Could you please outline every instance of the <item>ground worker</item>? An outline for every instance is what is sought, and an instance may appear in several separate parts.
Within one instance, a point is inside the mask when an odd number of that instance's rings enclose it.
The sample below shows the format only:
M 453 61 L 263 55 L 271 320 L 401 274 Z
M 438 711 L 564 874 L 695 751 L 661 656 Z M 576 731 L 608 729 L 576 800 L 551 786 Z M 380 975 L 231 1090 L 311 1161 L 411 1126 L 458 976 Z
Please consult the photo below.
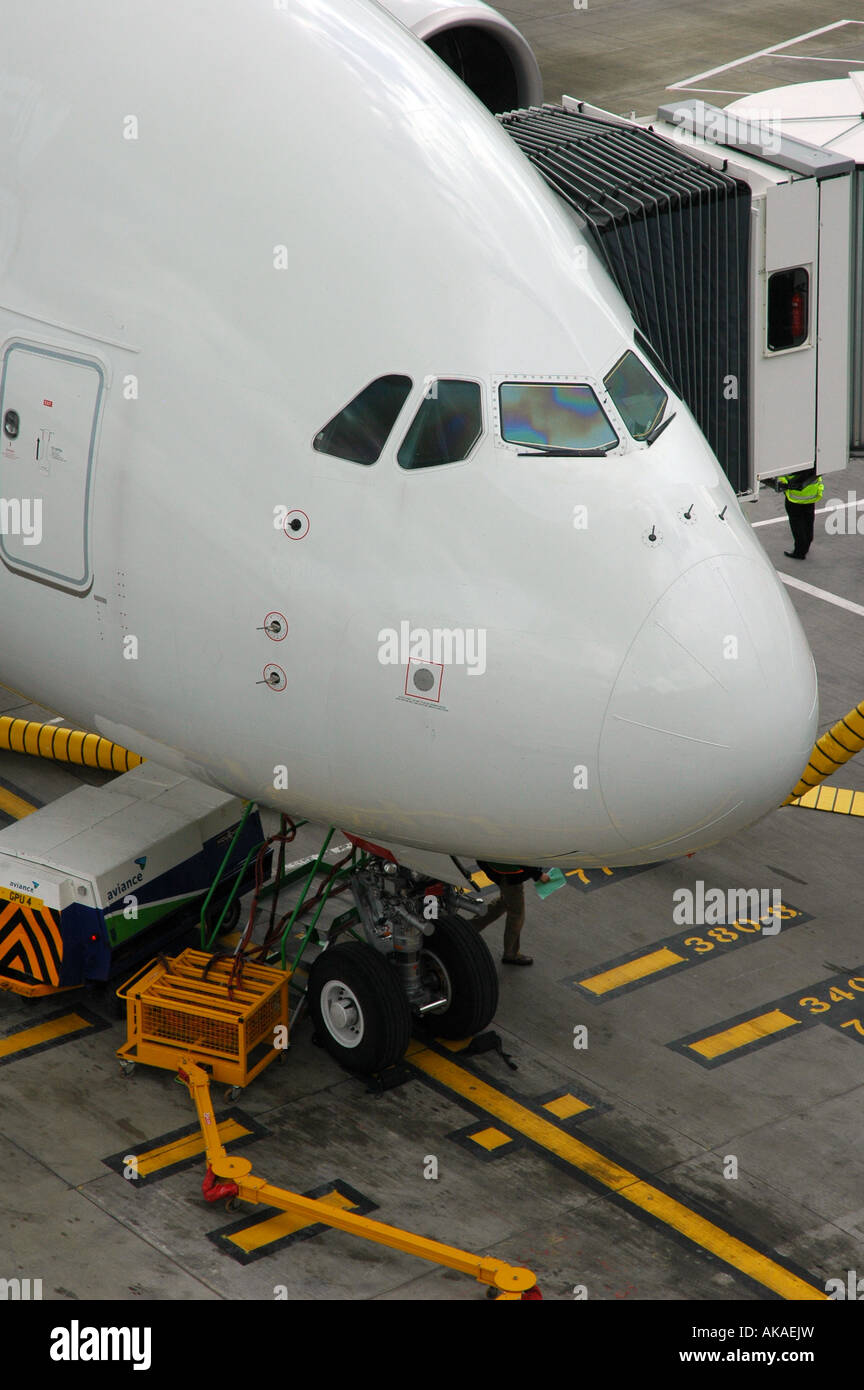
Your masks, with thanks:
M 775 479 L 777 490 L 784 493 L 786 509 L 793 538 L 793 551 L 783 553 L 789 558 L 804 560 L 813 540 L 816 502 L 821 498 L 824 492 L 823 478 L 818 475 L 815 466 L 809 470 L 790 476 L 781 476 Z
M 524 966 L 533 965 L 533 958 L 520 953 L 520 937 L 525 918 L 524 882 L 529 879 L 549 883 L 549 874 L 540 868 L 498 864 L 478 861 L 479 868 L 500 888 L 500 897 L 483 915 L 475 920 L 475 926 L 479 932 L 506 912 L 502 963 Z

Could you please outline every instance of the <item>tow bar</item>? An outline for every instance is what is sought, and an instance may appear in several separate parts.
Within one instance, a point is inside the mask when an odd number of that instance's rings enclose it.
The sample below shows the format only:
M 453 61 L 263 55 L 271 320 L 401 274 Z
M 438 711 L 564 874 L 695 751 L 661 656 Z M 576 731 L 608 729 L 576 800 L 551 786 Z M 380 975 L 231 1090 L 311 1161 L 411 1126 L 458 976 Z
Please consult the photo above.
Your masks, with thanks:
M 252 1161 L 244 1157 L 227 1154 L 214 1120 L 208 1074 L 195 1060 L 184 1057 L 178 1070 L 179 1077 L 187 1085 L 196 1108 L 206 1150 L 207 1172 L 202 1184 L 203 1195 L 208 1202 L 235 1199 L 253 1204 L 264 1204 L 306 1219 L 311 1223 L 320 1223 L 467 1274 L 489 1287 L 488 1295 L 497 1301 L 542 1299 L 534 1273 L 525 1268 L 509 1265 L 497 1258 L 476 1255 L 404 1230 L 334 1207 L 275 1186 L 252 1174 Z

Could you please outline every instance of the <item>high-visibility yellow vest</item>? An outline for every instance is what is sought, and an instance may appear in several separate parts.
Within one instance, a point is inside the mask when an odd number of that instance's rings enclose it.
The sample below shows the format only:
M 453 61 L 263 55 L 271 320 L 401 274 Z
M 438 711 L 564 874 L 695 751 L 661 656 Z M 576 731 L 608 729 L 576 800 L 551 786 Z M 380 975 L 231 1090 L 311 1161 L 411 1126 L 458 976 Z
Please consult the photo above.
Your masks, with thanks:
M 788 499 L 794 503 L 814 503 L 824 495 L 824 483 L 820 474 L 803 488 L 798 489 L 788 486 L 790 479 L 786 476 L 780 476 L 777 481 L 783 487 Z

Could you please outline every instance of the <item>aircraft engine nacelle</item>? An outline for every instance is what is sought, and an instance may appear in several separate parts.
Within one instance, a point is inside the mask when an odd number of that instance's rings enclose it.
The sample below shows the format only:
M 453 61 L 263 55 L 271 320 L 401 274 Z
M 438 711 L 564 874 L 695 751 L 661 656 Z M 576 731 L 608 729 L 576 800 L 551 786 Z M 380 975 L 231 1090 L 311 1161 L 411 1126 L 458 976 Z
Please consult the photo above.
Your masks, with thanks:
M 512 24 L 493 8 L 479 0 L 380 0 L 383 6 L 431 48 L 492 112 L 497 113 L 541 103 L 543 96 L 542 79 L 537 61 L 527 41 Z

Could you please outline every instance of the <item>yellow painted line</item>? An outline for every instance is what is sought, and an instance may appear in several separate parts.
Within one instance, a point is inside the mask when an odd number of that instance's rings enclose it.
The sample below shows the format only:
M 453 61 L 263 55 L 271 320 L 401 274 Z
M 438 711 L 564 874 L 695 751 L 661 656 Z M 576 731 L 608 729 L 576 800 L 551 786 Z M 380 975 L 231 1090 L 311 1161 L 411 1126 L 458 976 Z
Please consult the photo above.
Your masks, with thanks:
M 314 1224 L 304 1217 L 290 1214 L 286 1212 L 262 1222 L 253 1225 L 224 1237 L 246 1252 L 253 1251 Z M 348 1210 L 353 1209 L 356 1203 L 335 1189 L 316 1200 L 323 1206 Z
M 849 814 L 859 817 L 864 816 L 864 791 L 820 785 L 812 789 L 790 803 L 804 808 L 839 814 Z
M 193 1133 L 163 1145 L 137 1154 L 137 1170 L 140 1176 L 146 1176 L 189 1158 L 194 1157 L 205 1151 L 205 1144 L 200 1129 Z M 248 1135 L 253 1132 L 233 1119 L 227 1119 L 217 1126 L 219 1137 L 224 1145 L 232 1140 Z
M 39 808 L 0 785 L 0 810 L 10 815 L 16 819 L 21 819 L 35 812 Z
M 520 1133 L 634 1206 L 664 1223 L 696 1244 L 785 1299 L 827 1301 L 826 1293 L 715 1224 L 622 1166 L 462 1068 L 419 1043 L 411 1043 L 405 1058 L 420 1071 Z
M 569 1093 L 545 1103 L 541 1106 L 560 1119 L 566 1119 L 590 1109 L 591 1106 Z
M 18 1031 L 0 1040 L 0 1057 L 4 1057 L 65 1035 L 92 1026 L 88 1021 L 74 1013 L 70 1013 L 45 1023 Z
M 511 1137 L 494 1127 L 490 1127 L 474 1133 L 469 1136 L 471 1140 L 489 1151 L 513 1142 Z
M 587 978 L 581 979 L 576 983 L 596 994 L 602 994 L 610 991 L 686 960 L 687 958 L 665 947 L 639 957 L 634 960 Z
M 800 1021 L 779 1010 L 774 1010 L 694 1042 L 687 1044 L 689 1049 L 707 1058 L 713 1058 L 794 1026 L 800 1026 Z

